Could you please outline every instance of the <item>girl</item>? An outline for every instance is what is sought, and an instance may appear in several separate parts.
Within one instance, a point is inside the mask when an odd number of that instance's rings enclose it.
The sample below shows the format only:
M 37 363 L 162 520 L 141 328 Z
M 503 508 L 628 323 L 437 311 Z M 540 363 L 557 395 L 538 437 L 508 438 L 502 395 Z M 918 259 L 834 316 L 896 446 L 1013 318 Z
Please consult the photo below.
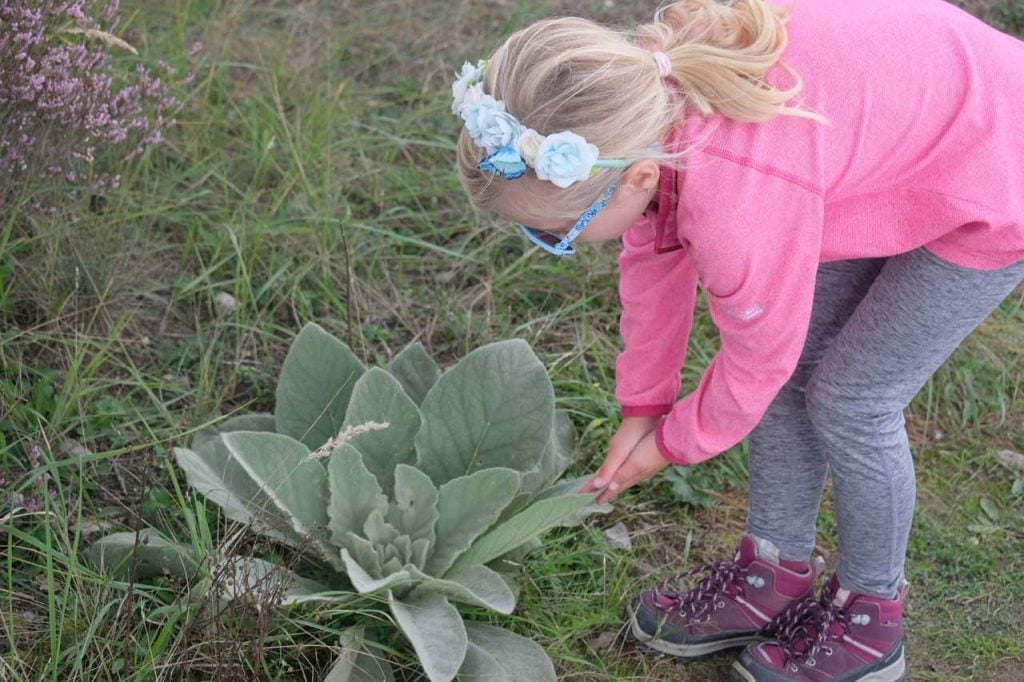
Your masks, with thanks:
M 671 464 L 696 465 L 751 435 L 748 529 L 732 559 L 713 564 L 692 590 L 669 581 L 636 597 L 629 610 L 632 633 L 655 649 L 686 658 L 748 644 L 734 666 L 734 680 L 902 680 L 905 672 L 902 638 L 905 554 L 915 498 L 914 472 L 902 411 L 953 349 L 1024 279 L 1024 45 L 939 0 L 794 0 L 787 9 L 758 0 L 689 0 L 671 4 L 631 36 L 575 17 L 541 21 L 511 36 L 488 61 L 466 66 L 453 87 L 454 109 L 466 122 L 457 146 L 461 181 L 473 203 L 517 222 L 528 238 L 552 254 L 570 254 L 574 243 L 623 238 L 620 287 L 624 349 L 618 360 L 616 393 L 624 417 L 602 466 L 588 485 L 604 501 Z M 694 391 L 676 403 L 698 283 L 705 290 L 722 345 Z M 838 569 L 815 599 L 816 566 L 811 561 L 819 503 L 827 472 L 833 481 L 840 550 Z

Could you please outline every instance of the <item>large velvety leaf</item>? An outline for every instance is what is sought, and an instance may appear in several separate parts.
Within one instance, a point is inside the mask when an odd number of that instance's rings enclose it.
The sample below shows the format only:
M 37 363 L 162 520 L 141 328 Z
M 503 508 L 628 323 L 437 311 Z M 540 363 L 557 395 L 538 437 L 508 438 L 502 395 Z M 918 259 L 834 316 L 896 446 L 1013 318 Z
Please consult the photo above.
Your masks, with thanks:
M 548 482 L 546 476 L 540 471 L 539 466 L 522 474 L 520 489 L 526 498 L 530 498 L 535 493 L 543 488 Z
M 540 462 L 539 469 L 544 475 L 548 484 L 557 480 L 571 463 L 575 431 L 573 424 L 567 412 L 563 410 L 556 410 L 548 443 Z
M 91 564 L 98 569 L 118 579 L 127 580 L 133 576 L 137 579 L 146 579 L 167 575 L 190 581 L 199 567 L 191 549 L 168 540 L 152 528 L 143 528 L 138 532 L 121 532 L 108 535 L 94 542 L 89 549 L 87 556 Z
M 415 438 L 420 426 L 420 413 L 416 405 L 408 396 L 400 383 L 383 369 L 375 368 L 369 370 L 358 380 L 352 393 L 344 423 L 345 428 L 357 426 L 373 422 L 389 424 L 387 428 L 359 434 L 355 444 L 364 458 L 365 465 L 377 478 L 385 493 L 390 494 L 393 489 L 395 466 L 401 463 L 411 463 L 415 461 Z
M 516 680 L 528 680 L 532 682 L 556 682 L 556 676 L 553 664 L 541 646 L 531 640 L 501 628 L 481 623 L 472 622 L 464 624 L 470 642 L 483 650 L 498 663 L 500 670 L 507 671 L 514 671 Z M 502 679 L 498 677 L 491 679 Z
M 322 539 L 322 533 L 328 524 L 327 505 L 327 475 L 321 463 L 309 458 L 309 450 L 301 443 L 280 433 L 233 432 L 221 436 L 229 453 L 290 523 L 295 532 L 304 538 L 309 538 L 327 560 L 340 570 L 342 567 L 335 551 Z
M 411 466 L 401 464 L 396 468 L 394 500 L 388 512 L 388 521 L 402 533 L 409 536 L 413 540 L 427 539 L 432 546 L 435 540 L 435 525 L 439 515 L 437 506 L 439 494 L 427 475 Z
M 452 571 L 443 579 L 435 578 L 425 575 L 411 567 L 406 568 L 419 581 L 412 594 L 421 594 L 431 592 L 437 592 L 454 601 L 476 606 L 481 606 L 506 615 L 511 613 L 515 606 L 516 599 L 515 595 L 501 575 L 486 566 L 476 565 L 460 570 Z
M 211 569 L 211 575 L 222 599 L 229 601 L 244 596 L 252 597 L 258 602 L 272 601 L 282 605 L 287 605 L 310 602 L 321 602 L 344 603 L 354 599 L 358 596 L 350 592 L 336 591 L 318 582 L 304 578 L 282 567 L 255 557 L 231 557 L 214 565 Z
M 365 370 L 364 366 L 352 353 L 347 346 L 314 323 L 309 323 L 301 331 L 294 341 L 284 362 L 276 392 L 275 416 L 277 431 L 300 441 L 313 451 L 317 449 L 341 430 L 354 386 Z
M 233 432 L 221 436 L 229 453 L 245 470 L 251 478 L 282 512 L 286 513 L 295 530 L 302 535 L 312 535 L 316 529 L 326 526 L 327 522 L 326 502 L 327 476 L 321 463 L 309 459 L 309 449 L 301 443 L 285 435 L 273 433 L 243 432 Z
M 499 524 L 514 516 L 520 513 L 532 504 L 537 493 L 521 492 L 507 505 L 498 519 Z M 541 475 L 535 471 L 523 476 L 529 476 L 534 474 Z M 526 484 L 519 486 L 522 491 Z
M 226 516 L 231 520 L 251 526 L 259 532 L 294 547 L 302 544 L 302 539 L 276 506 L 232 456 L 222 438 L 218 436 L 204 443 L 198 451 L 175 447 L 174 452 L 177 463 L 185 473 L 189 485 L 221 508 Z
M 421 409 L 423 423 L 416 439 L 418 465 L 438 485 L 458 477 L 491 467 L 505 467 L 524 472 L 537 466 L 550 437 L 554 408 L 553 389 L 545 368 L 523 340 L 511 340 L 491 344 L 473 351 L 439 379 L 424 399 Z
M 575 430 L 567 412 L 563 410 L 557 410 L 553 419 L 551 434 L 540 461 L 536 467 L 523 475 L 520 491 L 526 493 L 535 493 L 552 484 L 562 475 L 571 462 L 572 451 L 575 438 Z
M 504 510 L 499 518 L 498 523 L 502 523 L 518 514 L 536 502 L 557 497 L 576 496 L 585 483 L 590 479 L 592 475 L 586 475 L 577 478 L 561 480 L 534 493 L 519 493 Z M 567 527 L 578 525 L 587 517 L 593 514 L 608 514 L 614 509 L 611 504 L 597 504 L 596 502 L 583 508 L 572 516 L 565 519 L 557 525 Z M 520 490 L 526 488 L 524 483 Z M 539 472 L 530 472 L 535 474 Z
M 364 628 L 360 626 L 347 629 L 341 633 L 340 640 L 341 652 L 324 682 L 394 682 L 394 675 L 390 664 L 380 653 L 368 646 Z
M 477 472 L 469 476 L 454 479 L 442 485 L 439 492 L 436 543 L 427 561 L 426 570 L 430 575 L 443 576 L 459 555 L 468 549 L 476 539 L 492 525 L 516 494 L 519 482 L 519 474 L 509 469 L 495 468 Z
M 206 445 L 223 433 L 234 431 L 251 431 L 272 432 L 276 431 L 276 421 L 273 415 L 262 413 L 238 415 L 227 419 L 214 425 L 202 428 L 195 433 L 191 445 L 192 450 L 199 451 Z
M 417 342 L 409 345 L 388 364 L 387 371 L 399 381 L 408 395 L 416 405 L 420 405 L 428 392 L 440 376 L 441 372 L 437 364 L 421 344 Z
M 462 666 L 456 678 L 457 682 L 515 682 L 509 675 L 512 671 L 504 670 L 498 660 L 489 654 L 486 650 L 470 641 L 467 647 L 467 652 Z
M 538 537 L 534 536 L 514 549 L 489 563 L 489 567 L 507 576 L 521 568 L 530 554 L 537 551 L 543 547 L 543 541 Z
M 370 513 L 376 510 L 383 514 L 388 510 L 388 500 L 381 490 L 377 480 L 366 467 L 361 453 L 351 444 L 346 443 L 329 458 L 327 466 L 330 498 L 328 508 L 330 535 L 331 542 L 338 548 L 351 547 L 347 542 L 346 534 L 350 532 L 360 534 Z
M 485 564 L 518 547 L 529 539 L 558 524 L 593 502 L 597 494 L 554 498 L 537 502 L 519 514 L 500 524 L 479 539 L 464 553 L 457 559 L 453 567 L 452 571 L 478 564 Z
M 456 608 L 442 595 L 435 593 L 411 597 L 400 602 L 393 595 L 390 599 L 391 610 L 395 620 L 412 644 L 419 660 L 431 682 L 450 682 L 459 670 L 465 657 L 468 642 L 464 623 Z
M 577 478 L 563 480 L 543 490 L 533 498 L 532 503 L 559 497 L 572 497 L 578 495 L 583 486 L 591 479 L 592 475 L 585 475 Z M 593 514 L 609 514 L 614 508 L 610 503 L 600 504 L 594 502 L 585 506 L 574 514 L 565 518 L 556 525 L 560 527 L 571 527 L 581 524 L 585 518 Z
M 253 523 L 253 515 L 248 506 L 247 500 L 243 500 L 239 493 L 229 488 L 223 477 L 223 473 L 215 470 L 215 464 L 192 450 L 181 448 L 174 448 L 173 452 L 180 468 L 185 472 L 187 482 L 194 489 L 222 508 L 226 516 L 230 519 L 247 525 Z M 209 442 L 203 441 L 210 448 Z

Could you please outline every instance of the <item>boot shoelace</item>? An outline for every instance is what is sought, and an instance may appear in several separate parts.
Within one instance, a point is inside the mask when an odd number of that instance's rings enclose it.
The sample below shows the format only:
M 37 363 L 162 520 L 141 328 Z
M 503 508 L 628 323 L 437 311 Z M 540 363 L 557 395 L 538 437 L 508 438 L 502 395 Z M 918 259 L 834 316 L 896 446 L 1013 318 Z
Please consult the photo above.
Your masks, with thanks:
M 717 597 L 722 593 L 732 594 L 742 591 L 742 580 L 746 573 L 746 569 L 739 566 L 733 561 L 723 561 L 705 565 L 669 578 L 661 582 L 655 590 L 656 603 L 661 604 L 664 600 L 670 604 L 668 608 L 691 620 L 707 619 L 722 603 Z M 687 581 L 702 573 L 708 573 L 690 589 L 686 589 Z
M 849 624 L 849 617 L 845 609 L 834 604 L 835 590 L 831 584 L 825 584 L 820 600 L 810 597 L 798 603 L 778 616 L 770 626 L 770 630 L 775 633 L 775 640 L 781 646 L 787 665 L 803 662 L 813 667 L 815 654 L 822 649 L 830 649 L 825 642 L 840 638 Z M 840 625 L 842 631 L 835 633 L 831 627 L 836 624 Z

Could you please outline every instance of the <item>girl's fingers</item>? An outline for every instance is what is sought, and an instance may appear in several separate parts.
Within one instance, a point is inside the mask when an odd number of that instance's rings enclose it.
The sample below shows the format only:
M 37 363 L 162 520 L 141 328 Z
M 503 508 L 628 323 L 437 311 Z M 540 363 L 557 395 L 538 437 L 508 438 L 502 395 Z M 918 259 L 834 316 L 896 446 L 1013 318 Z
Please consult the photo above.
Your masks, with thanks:
M 599 504 L 606 504 L 617 496 L 621 491 L 618 483 L 613 481 L 598 497 L 596 501 Z
M 643 474 L 631 458 L 623 464 L 611 479 L 603 493 L 599 496 L 597 502 L 603 504 L 615 498 L 622 492 L 633 486 L 640 481 L 650 477 Z
M 657 423 L 657 419 L 641 418 L 626 418 L 613 437 L 609 445 L 609 453 L 596 474 L 584 484 L 580 493 L 588 493 L 603 489 L 616 478 L 620 467 L 627 461 L 634 450 L 652 430 Z
M 585 483 L 580 492 L 592 492 L 604 488 L 615 476 L 619 469 L 629 456 L 631 448 L 619 447 L 613 442 L 608 455 L 595 475 Z
M 649 436 L 633 449 L 628 458 L 618 469 L 608 481 L 608 485 L 596 501 L 600 503 L 608 502 L 623 491 L 642 481 L 649 479 L 668 466 L 669 462 L 660 452 L 653 437 Z
M 628 457 L 630 450 L 619 445 L 613 437 L 609 452 L 601 466 L 592 478 L 588 480 L 581 490 L 583 493 L 596 491 L 605 487 L 612 479 L 619 468 Z
M 587 493 L 596 491 L 605 487 L 612 479 L 622 462 L 615 463 L 612 459 L 612 455 L 609 455 L 596 473 L 584 485 L 581 489 L 581 493 Z

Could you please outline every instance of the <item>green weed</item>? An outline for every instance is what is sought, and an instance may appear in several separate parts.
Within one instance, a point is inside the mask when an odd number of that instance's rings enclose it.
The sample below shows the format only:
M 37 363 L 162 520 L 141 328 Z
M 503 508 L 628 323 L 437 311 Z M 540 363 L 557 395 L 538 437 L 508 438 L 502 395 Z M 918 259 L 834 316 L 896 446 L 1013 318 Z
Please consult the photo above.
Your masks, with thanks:
M 187 46 L 200 39 L 207 47 L 170 141 L 123 171 L 123 185 L 99 207 L 73 197 L 52 220 L 15 208 L 0 223 L 0 680 L 319 680 L 330 664 L 340 614 L 328 610 L 277 612 L 260 602 L 216 617 L 207 609 L 179 605 L 180 585 L 112 581 L 83 565 L 82 552 L 97 534 L 151 525 L 200 551 L 256 541 L 186 493 L 167 452 L 221 414 L 268 409 L 287 342 L 303 322 L 315 320 L 372 361 L 381 362 L 413 339 L 447 362 L 490 340 L 526 337 L 551 370 L 561 407 L 569 410 L 581 434 L 574 473 L 590 472 L 603 457 L 617 421 L 611 374 L 618 348 L 615 254 L 612 248 L 591 249 L 571 263 L 537 257 L 514 233 L 467 209 L 451 166 L 456 125 L 447 106 L 448 77 L 463 60 L 481 55 L 504 33 L 532 18 L 567 11 L 632 22 L 650 13 L 642 4 L 591 2 L 378 2 L 305 2 L 220 3 L 207 0 L 152 3 L 126 2 L 125 37 L 147 57 L 182 65 Z M 1024 297 L 1009 300 L 932 379 L 907 413 L 919 472 L 919 503 L 908 566 L 911 583 L 910 660 L 915 680 L 1021 679 L 1024 591 L 1020 485 L 991 455 L 997 449 L 1024 450 Z M 560 533 L 524 566 L 526 586 L 511 626 L 545 644 L 566 680 L 720 680 L 728 669 L 728 657 L 686 665 L 647 658 L 622 637 L 619 609 L 637 589 L 729 550 L 743 529 L 744 454 L 737 453 L 675 477 L 692 504 L 680 504 L 665 481 L 630 490 L 614 515 L 578 533 Z M 700 312 L 683 383 L 691 387 L 716 349 L 715 334 Z M 1020 0 L 993 5 L 992 20 L 1007 30 L 1022 31 Z M 600 530 L 622 520 L 632 532 L 633 550 L 611 549 Z M 827 501 L 821 520 L 820 549 L 831 555 L 836 527 Z M 221 294 L 231 295 L 233 309 L 217 304 Z

